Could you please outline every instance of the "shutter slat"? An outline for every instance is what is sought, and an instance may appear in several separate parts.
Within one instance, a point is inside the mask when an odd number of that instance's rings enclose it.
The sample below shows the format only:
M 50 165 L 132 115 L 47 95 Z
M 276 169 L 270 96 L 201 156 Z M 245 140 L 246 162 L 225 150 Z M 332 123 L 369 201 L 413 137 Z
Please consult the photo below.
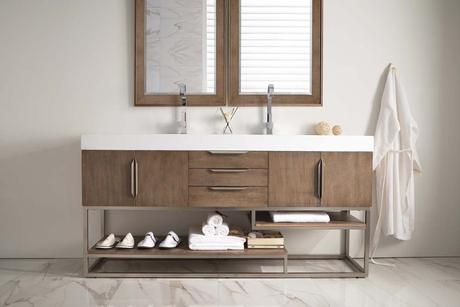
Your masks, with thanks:
M 311 75 L 312 33 L 311 17 L 312 9 L 312 0 L 286 0 L 281 2 L 277 0 L 241 0 L 240 49 L 240 93 L 266 93 L 268 84 L 273 83 L 275 87 L 275 93 L 296 94 L 311 94 Z

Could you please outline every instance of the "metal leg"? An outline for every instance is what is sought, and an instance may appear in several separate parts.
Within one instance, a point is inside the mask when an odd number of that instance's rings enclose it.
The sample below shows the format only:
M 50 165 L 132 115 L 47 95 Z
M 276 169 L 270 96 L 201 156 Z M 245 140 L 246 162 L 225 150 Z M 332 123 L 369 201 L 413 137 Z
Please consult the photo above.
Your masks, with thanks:
M 105 223 L 106 217 L 106 210 L 101 210 L 101 214 L 100 212 L 101 218 L 101 237 L 105 237 L 106 231 L 106 227 Z
M 284 274 L 288 274 L 288 269 L 287 264 L 288 266 L 288 258 L 286 255 L 283 259 L 283 272 Z
M 89 268 L 88 249 L 88 213 L 89 209 L 85 208 L 83 210 L 83 276 L 87 276 L 89 272 Z
M 341 254 L 345 257 L 350 255 L 350 230 L 348 229 L 344 229 L 346 230 L 342 230 L 342 238 Z M 348 214 L 350 213 L 350 211 L 346 211 L 343 213 Z
M 365 224 L 366 224 L 364 240 L 364 257 L 363 261 L 364 265 L 364 272 L 366 276 L 367 277 L 369 273 L 369 261 L 370 241 L 370 223 L 371 221 L 370 210 L 366 210 L 365 213 Z

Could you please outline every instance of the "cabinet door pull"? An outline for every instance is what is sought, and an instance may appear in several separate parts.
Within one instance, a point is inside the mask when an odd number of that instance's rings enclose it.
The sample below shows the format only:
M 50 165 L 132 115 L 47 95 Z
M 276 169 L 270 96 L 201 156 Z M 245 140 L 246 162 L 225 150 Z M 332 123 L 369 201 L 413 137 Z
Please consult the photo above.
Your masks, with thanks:
M 214 173 L 243 173 L 248 171 L 248 169 L 208 169 L 209 172 Z
M 139 192 L 139 165 L 137 161 L 138 160 L 134 160 L 135 164 L 135 196 L 136 198 Z
M 135 194 L 135 159 L 131 160 L 130 169 L 131 173 L 130 184 L 130 186 L 131 195 L 134 199 L 136 195 Z
M 319 199 L 321 199 L 323 196 L 323 159 L 319 160 L 318 164 L 316 167 L 316 194 L 317 194 Z
M 324 196 L 325 182 L 325 164 L 323 160 L 321 158 L 321 194 L 320 198 L 322 198 Z
M 210 154 L 217 155 L 240 155 L 248 153 L 248 151 L 209 151 Z
M 208 188 L 212 191 L 224 191 L 228 192 L 235 191 L 242 191 L 247 189 L 249 187 L 210 187 Z

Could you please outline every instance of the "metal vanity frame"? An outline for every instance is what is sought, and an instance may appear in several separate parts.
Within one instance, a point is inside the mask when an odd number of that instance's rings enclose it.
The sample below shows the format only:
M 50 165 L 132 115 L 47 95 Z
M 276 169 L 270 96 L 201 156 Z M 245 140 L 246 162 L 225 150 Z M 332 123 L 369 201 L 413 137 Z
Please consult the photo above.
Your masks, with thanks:
M 149 278 L 366 278 L 369 272 L 370 224 L 370 213 L 371 207 L 325 207 L 289 207 L 278 208 L 272 207 L 260 208 L 226 208 L 220 207 L 182 208 L 160 207 L 129 207 L 83 206 L 83 273 L 84 277 Z M 103 238 L 106 234 L 106 225 L 105 220 L 107 211 L 119 210 L 138 211 L 162 211 L 185 210 L 192 211 L 212 211 L 216 210 L 225 211 L 245 211 L 250 213 L 252 229 L 262 229 L 256 226 L 256 215 L 258 211 L 339 211 L 349 215 L 351 211 L 364 212 L 364 219 L 359 226 L 351 225 L 340 227 L 330 227 L 326 224 L 321 227 L 313 228 L 319 230 L 341 230 L 341 252 L 336 255 L 313 255 L 307 254 L 289 255 L 286 251 L 285 255 L 271 255 L 269 251 L 265 255 L 249 255 L 233 253 L 223 256 L 221 251 L 219 257 L 209 252 L 209 256 L 197 255 L 192 251 L 187 255 L 176 256 L 172 255 L 149 255 L 147 251 L 144 255 L 122 256 L 127 261 L 134 259 L 152 259 L 161 260 L 174 259 L 178 260 L 197 259 L 277 259 L 283 262 L 283 272 L 244 272 L 224 273 L 216 272 L 196 273 L 192 272 L 168 273 L 161 272 L 157 273 L 151 272 L 103 272 L 99 270 L 108 259 L 119 259 L 116 250 L 110 250 L 104 253 L 92 254 L 89 237 L 90 233 L 89 216 L 90 211 L 100 211 L 100 232 Z M 352 271 L 348 272 L 289 272 L 288 267 L 289 260 L 343 260 Z M 350 232 L 353 228 L 364 231 L 364 243 L 363 266 L 350 256 Z M 291 229 L 296 229 L 305 231 L 312 228 L 306 225 L 305 227 L 299 226 Z M 285 229 L 288 227 L 271 227 L 263 229 Z M 92 258 L 97 259 L 90 264 Z

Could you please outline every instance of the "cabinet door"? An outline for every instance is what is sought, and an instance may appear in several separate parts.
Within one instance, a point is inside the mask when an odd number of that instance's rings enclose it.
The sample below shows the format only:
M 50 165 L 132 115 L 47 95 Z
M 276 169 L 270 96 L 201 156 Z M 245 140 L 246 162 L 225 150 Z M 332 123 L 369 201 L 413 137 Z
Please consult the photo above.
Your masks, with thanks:
M 317 195 L 318 181 L 317 172 L 321 154 L 313 152 L 269 152 L 269 206 L 276 207 L 318 206 L 320 201 Z
M 134 199 L 131 193 L 131 163 L 134 158 L 134 152 L 128 151 L 82 151 L 82 201 L 84 206 L 130 206 L 134 205 Z
M 321 205 L 327 207 L 367 207 L 372 205 L 372 153 L 362 152 L 328 152 L 322 153 L 323 169 L 323 193 L 321 201 Z
M 188 152 L 156 151 L 137 151 L 135 154 L 137 163 L 138 175 L 138 193 L 136 197 L 136 206 L 180 207 L 186 207 L 188 202 Z

